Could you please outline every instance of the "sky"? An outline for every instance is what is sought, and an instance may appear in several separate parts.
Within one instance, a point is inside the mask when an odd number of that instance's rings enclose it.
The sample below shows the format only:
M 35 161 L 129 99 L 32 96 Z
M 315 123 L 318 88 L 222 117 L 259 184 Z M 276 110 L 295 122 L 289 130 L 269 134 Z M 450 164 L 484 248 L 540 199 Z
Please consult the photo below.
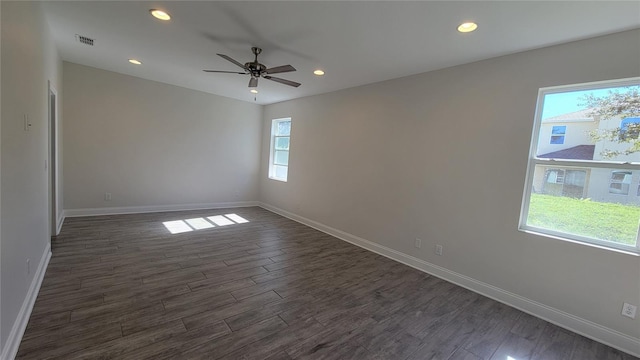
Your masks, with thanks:
M 628 88 L 626 87 L 615 87 L 613 88 L 608 88 L 595 90 L 577 91 L 549 94 L 545 94 L 542 118 L 543 119 L 555 116 L 581 110 L 585 108 L 577 105 L 582 102 L 578 99 L 587 94 L 591 93 L 599 97 L 608 95 L 609 90 L 618 89 L 623 90 Z

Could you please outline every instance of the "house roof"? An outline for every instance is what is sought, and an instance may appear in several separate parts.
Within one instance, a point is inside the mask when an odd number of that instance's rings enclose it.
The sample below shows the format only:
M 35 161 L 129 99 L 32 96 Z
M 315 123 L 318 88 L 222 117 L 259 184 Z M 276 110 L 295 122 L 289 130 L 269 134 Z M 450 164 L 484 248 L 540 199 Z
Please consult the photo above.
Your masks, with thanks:
M 595 145 L 579 145 L 577 146 L 541 155 L 538 155 L 538 158 L 542 158 L 553 159 L 551 158 L 560 159 L 586 160 L 593 160 Z
M 555 122 L 576 121 L 586 121 L 584 120 L 593 121 L 595 117 L 591 115 L 595 109 L 589 108 L 590 109 L 585 109 L 555 116 L 542 119 L 543 122 Z

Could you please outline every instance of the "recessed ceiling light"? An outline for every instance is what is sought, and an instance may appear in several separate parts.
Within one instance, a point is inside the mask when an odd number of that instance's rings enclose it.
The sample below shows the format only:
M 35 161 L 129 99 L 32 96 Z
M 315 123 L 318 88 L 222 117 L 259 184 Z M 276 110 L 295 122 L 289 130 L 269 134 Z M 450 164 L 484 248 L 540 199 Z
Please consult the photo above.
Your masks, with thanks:
M 130 59 L 128 60 L 131 64 L 140 65 L 142 64 L 142 62 L 136 59 Z
M 258 92 L 259 91 L 255 89 L 251 89 L 250 92 L 254 94 L 257 94 Z
M 171 19 L 170 15 L 164 11 L 162 10 L 155 9 L 151 9 L 150 11 L 151 15 L 160 20 L 162 20 L 166 21 Z
M 463 33 L 470 32 L 471 32 L 477 29 L 478 25 L 476 23 L 470 22 L 465 22 L 458 26 L 458 31 Z
M 313 72 L 313 73 L 318 76 L 321 76 L 325 74 L 325 72 L 323 70 L 319 69 L 318 69 Z

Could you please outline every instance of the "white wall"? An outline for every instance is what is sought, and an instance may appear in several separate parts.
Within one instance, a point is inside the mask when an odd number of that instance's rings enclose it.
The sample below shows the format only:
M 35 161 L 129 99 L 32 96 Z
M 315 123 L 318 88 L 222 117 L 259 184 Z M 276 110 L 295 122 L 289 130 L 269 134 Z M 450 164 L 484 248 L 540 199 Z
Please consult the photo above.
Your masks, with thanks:
M 231 203 L 257 200 L 259 161 L 261 134 L 261 106 L 121 74 L 65 62 L 64 67 L 64 199 L 66 211 L 72 213 L 78 209 L 181 206 L 193 204 Z M 112 194 L 112 201 L 104 201 L 106 191 Z
M 1 201 L 0 266 L 1 294 L 0 319 L 0 343 L 3 357 L 12 358 L 29 315 L 32 301 L 39 285 L 39 265 L 43 270 L 48 258 L 50 237 L 48 199 L 48 174 L 44 166 L 48 155 L 48 123 L 47 96 L 49 79 L 57 88 L 61 88 L 61 63 L 51 38 L 39 3 L 27 2 L 1 2 L 1 92 L 2 98 L 1 121 L 1 180 L 0 197 Z M 32 124 L 30 131 L 24 132 L 23 114 L 27 114 Z M 30 259 L 30 270 L 28 274 L 26 259 Z
M 598 329 L 634 348 L 640 341 L 640 316 L 634 320 L 620 316 L 623 301 L 640 305 L 640 257 L 524 233 L 517 230 L 538 88 L 636 76 L 640 75 L 640 30 L 627 32 L 521 53 L 375 84 L 266 106 L 263 119 L 263 140 L 260 182 L 261 202 L 389 248 L 495 287 L 535 302 L 537 309 L 546 309 L 566 320 L 576 320 L 589 329 Z M 267 178 L 269 126 L 271 119 L 291 116 L 292 121 L 289 182 L 272 181 Z M 436 244 L 444 245 L 444 256 L 436 256 L 433 250 Z M 413 248 L 414 238 L 422 238 L 422 249 Z M 626 350 L 640 352 L 640 347 Z

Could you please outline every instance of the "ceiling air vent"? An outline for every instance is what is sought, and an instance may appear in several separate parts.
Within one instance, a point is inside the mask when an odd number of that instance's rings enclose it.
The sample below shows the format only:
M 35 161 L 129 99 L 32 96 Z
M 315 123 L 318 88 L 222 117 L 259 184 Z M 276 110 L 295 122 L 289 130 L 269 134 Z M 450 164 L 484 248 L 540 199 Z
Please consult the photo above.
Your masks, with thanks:
M 76 34 L 75 36 L 77 41 L 81 43 L 86 45 L 93 46 L 94 44 L 94 39 L 92 39 L 88 37 Z

